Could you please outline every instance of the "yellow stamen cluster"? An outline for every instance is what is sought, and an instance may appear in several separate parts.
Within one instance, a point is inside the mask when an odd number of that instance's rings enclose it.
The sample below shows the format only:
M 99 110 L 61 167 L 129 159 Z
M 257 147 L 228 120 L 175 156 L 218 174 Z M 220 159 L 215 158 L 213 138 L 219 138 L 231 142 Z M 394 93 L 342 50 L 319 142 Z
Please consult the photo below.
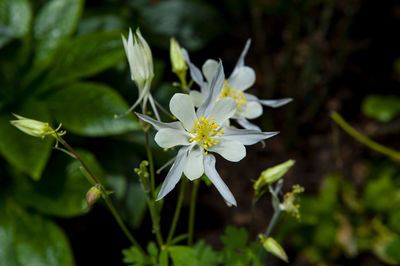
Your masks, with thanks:
M 215 118 L 210 119 L 210 118 L 204 119 L 206 118 L 202 117 L 200 119 L 195 121 L 195 126 L 192 126 L 193 130 L 187 131 L 190 133 L 194 135 L 194 137 L 189 140 L 191 142 L 196 141 L 200 147 L 201 147 L 205 150 L 213 145 L 214 145 L 220 142 L 219 140 L 215 139 L 215 137 L 221 137 L 222 134 L 224 134 L 223 129 L 217 129 L 221 126 L 219 124 L 215 123 Z
M 246 104 L 246 97 L 245 97 L 243 92 L 230 87 L 227 81 L 225 79 L 224 81 L 224 86 L 221 93 L 218 98 L 217 101 L 222 98 L 226 97 L 230 97 L 234 98 L 235 101 L 238 108 L 240 108 L 245 102 Z
M 300 218 L 300 211 L 299 213 L 300 204 L 298 204 L 298 197 L 295 197 L 299 194 L 304 192 L 304 188 L 298 185 L 295 185 L 291 188 L 294 189 L 290 192 L 288 192 L 284 195 L 283 206 L 284 210 L 289 213 L 291 214 L 298 219 Z M 297 200 L 297 204 L 296 202 Z

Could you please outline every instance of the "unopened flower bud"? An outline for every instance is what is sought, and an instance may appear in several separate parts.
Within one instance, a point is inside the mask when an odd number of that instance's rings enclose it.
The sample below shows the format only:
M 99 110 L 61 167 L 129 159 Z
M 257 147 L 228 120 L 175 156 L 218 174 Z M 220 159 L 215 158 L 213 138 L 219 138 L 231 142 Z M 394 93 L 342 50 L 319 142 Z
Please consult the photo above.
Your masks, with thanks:
M 149 173 L 147 167 L 149 165 L 148 161 L 145 160 L 141 162 L 139 168 L 135 168 L 134 170 L 139 176 L 139 178 L 142 188 L 145 193 L 149 193 L 151 190 L 151 186 L 149 177 Z
M 294 165 L 295 161 L 293 160 L 289 160 L 283 163 L 267 169 L 262 172 L 260 176 L 256 181 L 253 186 L 254 190 L 257 192 L 261 190 L 265 185 L 269 185 L 277 181 L 278 180 Z
M 35 137 L 41 137 L 43 138 L 48 135 L 55 134 L 56 132 L 48 123 L 23 117 L 15 114 L 13 115 L 19 120 L 14 120 L 10 121 L 11 124 L 19 129 L 25 133 Z
M 86 196 L 86 201 L 87 205 L 86 208 L 88 208 L 90 207 L 100 198 L 101 194 L 101 190 L 99 186 L 98 185 L 94 185 L 96 186 L 91 187 L 87 193 Z
M 186 75 L 187 68 L 188 68 L 185 60 L 182 54 L 181 48 L 178 42 L 173 38 L 171 38 L 170 45 L 170 58 L 172 67 L 172 71 L 178 75 L 178 76 L 183 74 Z
M 288 257 L 286 253 L 282 247 L 276 240 L 271 237 L 264 237 L 264 236 L 260 234 L 259 237 L 261 242 L 263 246 L 268 252 L 277 257 L 288 263 Z

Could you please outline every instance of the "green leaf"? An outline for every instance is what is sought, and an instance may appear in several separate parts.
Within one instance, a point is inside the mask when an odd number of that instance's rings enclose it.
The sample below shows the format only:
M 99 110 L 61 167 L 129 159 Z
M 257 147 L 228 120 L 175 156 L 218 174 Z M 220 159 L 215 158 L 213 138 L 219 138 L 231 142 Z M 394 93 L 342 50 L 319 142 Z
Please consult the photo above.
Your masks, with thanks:
M 78 34 L 86 34 L 91 32 L 108 31 L 120 31 L 124 30 L 124 23 L 122 19 L 118 16 L 116 15 L 109 14 L 107 15 L 100 15 L 82 19 L 79 23 L 78 30 Z
M 16 118 L 10 114 L 0 114 L 0 154 L 11 164 L 19 170 L 31 176 L 35 180 L 39 179 L 50 155 L 51 147 L 53 141 L 51 137 L 47 137 L 43 139 L 27 135 L 11 125 L 9 121 Z M 31 102 L 26 104 L 19 110 L 15 110 L 16 113 L 23 116 L 43 121 L 50 121 L 44 105 L 37 102 Z
M 37 215 L 30 214 L 26 212 L 11 199 L 0 196 L 0 265 L 15 266 L 21 265 L 28 266 L 63 266 L 61 265 L 69 266 L 74 265 L 74 259 L 67 239 L 63 231 L 54 223 Z
M 200 265 L 205 265 L 209 266 L 218 265 L 219 262 L 217 253 L 213 250 L 211 246 L 206 244 L 203 240 L 201 240 L 194 245 L 193 248 L 195 250 L 196 256 L 200 262 Z
M 57 91 L 48 97 L 46 101 L 55 119 L 63 124 L 66 129 L 77 134 L 88 136 L 102 136 L 119 134 L 134 130 L 140 129 L 139 124 L 132 114 L 116 119 L 113 115 L 124 113 L 129 107 L 117 93 L 109 87 L 101 84 L 91 83 L 74 83 Z
M 60 153 L 53 157 L 45 171 L 42 178 L 39 182 L 35 182 L 19 177 L 18 182 L 15 182 L 14 189 L 14 194 L 18 202 L 26 207 L 31 207 L 45 214 L 63 217 L 71 217 L 82 214 L 87 212 L 85 195 L 91 187 L 91 183 L 87 180 L 84 170 L 78 161 L 64 154 Z M 78 150 L 77 152 L 93 173 L 105 184 L 106 176 L 93 154 L 83 150 Z
M 113 66 L 124 58 L 124 52 L 120 32 L 97 32 L 79 36 L 62 44 L 56 52 L 53 60 L 51 63 L 51 69 L 46 77 L 41 91 L 64 83 L 69 82 L 98 73 L 112 66 Z
M 147 265 L 147 263 L 146 259 L 142 254 L 136 247 L 132 246 L 128 249 L 126 249 L 122 250 L 123 256 L 124 256 L 123 261 L 125 263 L 127 263 L 135 265 Z
M 228 226 L 225 230 L 224 234 L 221 238 L 222 243 L 228 248 L 233 249 L 241 249 L 246 247 L 247 239 L 248 241 L 248 236 L 247 232 L 244 228 L 238 229 L 232 226 Z
M 4 46 L 8 42 L 14 38 L 19 38 L 26 35 L 30 29 L 30 25 L 32 17 L 32 12 L 30 3 L 26 0 L 0 0 L 0 48 Z
M 369 95 L 363 100 L 362 107 L 362 112 L 367 116 L 375 119 L 381 122 L 388 122 L 400 114 L 400 97 L 392 95 L 388 96 L 374 95 Z
M 185 266 L 187 265 L 200 266 L 199 262 L 196 258 L 196 254 L 194 249 L 190 247 L 186 246 L 171 246 L 173 247 L 168 247 L 168 250 L 172 260 L 174 266 Z
M 51 59 L 55 50 L 62 42 L 64 40 L 74 32 L 77 26 L 83 7 L 83 0 L 50 0 L 40 10 L 34 22 L 34 37 L 37 41 L 37 51 L 35 61 L 35 65 L 42 64 L 46 65 Z M 60 60 L 61 56 L 55 59 Z
M 167 50 L 169 49 L 169 40 L 171 36 L 174 36 L 182 46 L 190 50 L 198 50 L 202 48 L 223 31 L 225 27 L 225 22 L 217 9 L 203 1 L 173 0 L 168 1 L 162 1 L 156 5 L 151 4 L 143 7 L 140 10 L 143 22 L 142 24 L 144 28 L 143 32 L 148 32 L 145 38 L 155 45 Z
M 400 237 L 397 237 L 387 245 L 384 252 L 385 254 L 389 259 L 397 264 L 400 264 Z

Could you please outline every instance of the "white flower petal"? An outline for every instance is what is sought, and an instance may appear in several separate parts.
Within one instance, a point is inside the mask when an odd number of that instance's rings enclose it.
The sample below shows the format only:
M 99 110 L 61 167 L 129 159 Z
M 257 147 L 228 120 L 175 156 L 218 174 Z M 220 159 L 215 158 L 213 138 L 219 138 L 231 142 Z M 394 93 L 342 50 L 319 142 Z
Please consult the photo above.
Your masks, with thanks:
M 292 101 L 292 99 L 290 98 L 281 98 L 283 99 L 267 100 L 259 100 L 259 104 L 260 103 L 265 106 L 270 106 L 268 107 L 276 108 L 284 105 Z
M 208 83 L 210 83 L 211 82 L 214 75 L 218 67 L 218 63 L 217 61 L 212 59 L 209 59 L 203 64 L 202 69 L 203 73 Z
M 240 57 L 239 57 L 237 62 L 235 66 L 233 71 L 232 72 L 231 76 L 235 75 L 237 73 L 238 69 L 244 66 L 244 59 L 249 49 L 251 43 L 251 39 L 248 39 L 242 52 L 241 53 Z
M 194 110 L 194 106 L 192 101 L 189 95 L 180 93 L 176 93 L 171 99 L 169 105 L 171 113 L 183 123 L 183 126 L 187 129 L 191 130 L 192 128 L 195 124 L 195 120 L 197 120 L 197 117 Z
M 189 94 L 195 107 L 197 107 L 201 106 L 204 102 L 206 97 L 205 96 L 205 95 L 200 92 L 195 90 L 191 90 Z
M 231 192 L 222 179 L 219 175 L 215 168 L 215 161 L 216 161 L 214 156 L 209 154 L 204 157 L 204 167 L 205 173 L 209 179 L 214 185 L 217 189 L 226 202 L 229 204 L 236 206 L 237 204 L 235 199 Z
M 180 145 L 189 145 L 190 143 L 189 139 L 191 138 L 191 135 L 184 130 L 180 130 L 169 128 L 164 128 L 159 130 L 155 136 L 155 140 L 158 145 L 163 148 L 169 148 Z
M 241 118 L 237 118 L 236 120 L 242 127 L 246 129 L 253 130 L 261 131 L 261 130 L 257 125 L 253 124 L 246 119 L 247 118 L 242 117 Z
M 247 101 L 257 101 L 259 100 L 258 97 L 255 96 L 255 95 L 247 93 L 244 93 L 244 95 Z
M 217 101 L 214 106 L 210 112 L 208 116 L 210 118 L 215 118 L 215 123 L 222 125 L 223 123 L 234 115 L 236 111 L 236 103 L 234 99 L 230 97 L 226 97 Z
M 187 156 L 188 147 L 184 147 L 180 149 L 178 153 L 175 161 L 168 173 L 168 174 L 163 183 L 159 193 L 156 200 L 160 200 L 161 199 L 171 191 L 176 185 L 179 181 L 183 171 L 184 164 L 186 160 Z
M 264 140 L 274 136 L 278 134 L 280 132 L 261 132 L 257 130 L 238 129 L 234 128 L 224 128 L 224 135 L 221 137 L 226 140 L 234 140 L 238 141 L 244 145 L 252 145 L 262 140 Z
M 206 95 L 206 99 L 202 105 L 201 105 L 197 111 L 197 112 L 198 117 L 205 116 L 203 117 L 208 117 L 209 112 L 210 112 L 214 105 L 217 99 L 221 93 L 224 83 L 225 76 L 224 75 L 224 71 L 223 69 L 222 62 L 219 62 L 218 67 L 210 84 L 209 85 L 208 91 Z
M 192 63 L 191 63 L 189 55 L 187 51 L 183 48 L 181 50 L 184 58 L 189 67 L 191 76 L 194 81 L 195 82 L 201 87 L 203 87 L 205 85 L 201 71 Z
M 239 68 L 234 75 L 233 75 L 227 80 L 230 87 L 240 91 L 244 91 L 250 87 L 255 83 L 255 79 L 256 79 L 254 70 L 249 67 L 246 66 Z
M 221 138 L 219 143 L 216 144 L 207 149 L 209 150 L 209 151 L 218 153 L 219 154 L 227 160 L 234 162 L 238 162 L 246 156 L 246 150 L 243 144 L 238 141 L 234 140 L 230 140 L 224 139 Z
M 263 111 L 261 104 L 255 101 L 248 101 L 245 103 L 239 108 L 238 113 L 242 116 L 248 119 L 253 119 L 258 117 L 262 115 Z
M 188 156 L 184 166 L 184 173 L 186 177 L 192 181 L 193 180 L 199 178 L 203 175 L 204 171 L 203 160 L 203 151 L 198 147 L 200 146 L 196 145 L 188 152 Z
M 153 125 L 156 130 L 159 130 L 163 128 L 169 128 L 181 130 L 185 130 L 184 129 L 182 125 L 181 122 L 177 121 L 169 123 L 166 123 L 155 120 L 150 117 L 149 116 L 137 113 L 136 114 L 141 120 Z

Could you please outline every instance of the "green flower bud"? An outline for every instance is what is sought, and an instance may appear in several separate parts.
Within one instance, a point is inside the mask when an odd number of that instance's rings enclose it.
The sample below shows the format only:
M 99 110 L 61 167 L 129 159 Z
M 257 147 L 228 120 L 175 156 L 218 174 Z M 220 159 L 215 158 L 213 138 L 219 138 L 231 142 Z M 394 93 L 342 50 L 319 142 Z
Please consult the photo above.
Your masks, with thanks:
M 101 190 L 99 186 L 100 185 L 96 185 L 92 187 L 91 187 L 87 193 L 86 196 L 86 201 L 87 205 L 86 208 L 88 208 L 90 207 L 100 198 L 101 194 Z
M 181 81 L 186 77 L 187 65 L 185 60 L 182 54 L 181 48 L 178 42 L 173 38 L 171 38 L 170 45 L 170 58 L 172 67 L 172 71 L 177 74 Z
M 295 161 L 293 160 L 289 160 L 283 163 L 267 169 L 262 172 L 260 176 L 256 181 L 253 186 L 254 190 L 258 193 L 265 185 L 269 185 L 275 182 L 281 178 L 295 163 Z
M 265 249 L 270 253 L 279 258 L 287 263 L 288 263 L 288 257 L 286 253 L 282 247 L 276 240 L 271 237 L 264 237 L 264 236 L 260 234 L 259 237 L 262 244 Z
M 54 130 L 48 123 L 23 117 L 15 114 L 13 115 L 19 120 L 14 120 L 10 121 L 11 124 L 16 127 L 20 130 L 27 134 L 35 137 L 39 137 L 44 138 L 45 136 L 55 134 L 57 130 Z

